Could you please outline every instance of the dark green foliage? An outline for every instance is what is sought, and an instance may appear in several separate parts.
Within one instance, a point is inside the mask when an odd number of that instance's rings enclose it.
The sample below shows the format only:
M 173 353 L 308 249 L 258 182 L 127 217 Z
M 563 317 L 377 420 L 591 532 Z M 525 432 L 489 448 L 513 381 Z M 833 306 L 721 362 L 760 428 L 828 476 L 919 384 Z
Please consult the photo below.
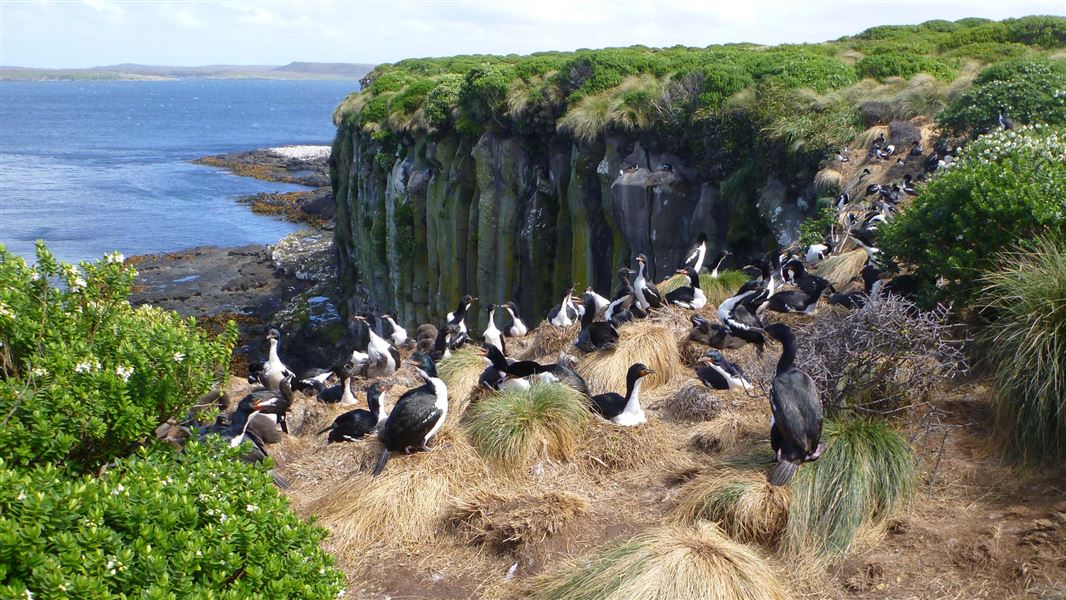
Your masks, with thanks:
M 891 53 L 886 52 L 873 54 L 863 57 L 856 66 L 858 75 L 883 81 L 891 77 L 898 77 L 909 78 L 918 73 L 925 72 L 945 81 L 951 81 L 957 74 L 957 70 L 945 62 L 928 57 L 912 51 Z
M 810 218 L 804 221 L 800 226 L 800 233 L 799 242 L 804 247 L 812 244 L 823 243 L 829 232 L 830 228 L 836 221 L 837 211 L 835 206 L 828 206 L 820 209 L 815 217 Z
M 195 398 L 225 377 L 237 330 L 231 322 L 222 338 L 214 340 L 174 313 L 150 307 L 132 308 L 126 301 L 136 274 L 117 253 L 95 263 L 58 264 L 43 245 L 39 245 L 35 267 L 0 247 L 0 412 L 6 419 L 0 430 L 0 454 L 11 468 L 54 462 L 75 473 L 92 471 L 152 435 L 157 425 L 185 410 Z
M 1045 233 L 1066 230 L 1066 127 L 1040 126 L 1013 131 L 999 132 L 982 137 L 965 147 L 958 164 L 932 179 L 910 206 L 881 231 L 882 249 L 895 261 L 905 263 L 925 282 L 926 301 L 935 301 L 945 294 L 959 301 L 969 302 L 980 274 L 994 262 L 998 253 L 1023 240 Z M 942 289 L 935 285 L 940 278 Z
M 997 112 L 1002 106 L 1017 125 L 1039 122 L 1055 124 L 1066 124 L 1066 62 L 1028 59 L 1016 59 L 996 64 L 982 71 L 975 80 L 974 85 L 945 108 L 937 118 L 943 125 L 957 132 L 992 129 L 997 123 Z
M 51 464 L 19 469 L 0 458 L 0 598 L 43 598 L 322 598 L 335 598 L 343 585 L 343 575 L 332 567 L 333 559 L 318 546 L 326 531 L 303 522 L 293 513 L 264 470 L 236 459 L 235 453 L 219 440 L 209 444 L 189 443 L 182 452 L 165 445 L 141 449 L 134 455 L 117 461 L 103 477 L 71 477 Z
M 996 427 L 1009 456 L 1021 462 L 1036 465 L 1060 465 L 1066 458 L 1066 234 L 1061 229 L 1044 238 L 1022 244 L 1022 248 L 999 261 L 985 277 L 982 298 L 986 311 L 994 319 L 981 336 L 994 377 L 997 403 Z

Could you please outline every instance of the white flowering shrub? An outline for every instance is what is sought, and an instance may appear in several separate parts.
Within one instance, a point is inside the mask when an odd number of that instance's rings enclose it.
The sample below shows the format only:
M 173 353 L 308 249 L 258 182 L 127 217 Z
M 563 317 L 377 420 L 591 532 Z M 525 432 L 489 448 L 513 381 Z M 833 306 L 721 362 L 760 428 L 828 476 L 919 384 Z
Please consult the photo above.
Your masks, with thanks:
M 102 477 L 72 476 L 52 465 L 16 469 L 0 458 L 0 598 L 152 598 L 290 598 L 325 599 L 339 596 L 344 576 L 333 567 L 333 558 L 318 545 L 327 532 L 298 518 L 262 468 L 236 460 L 237 450 L 227 448 L 220 439 L 207 444 L 192 442 L 180 451 L 161 444 L 117 461 Z
M 906 264 L 924 283 L 923 299 L 929 304 L 944 295 L 962 302 L 971 301 L 982 274 L 1004 253 L 1041 235 L 1066 232 L 1066 126 L 1033 125 L 1010 131 L 1000 131 L 979 138 L 965 147 L 958 162 L 928 183 L 908 208 L 879 231 L 883 250 L 894 262 Z
M 188 321 L 168 311 L 150 307 L 132 308 L 126 300 L 136 276 L 120 254 L 112 254 L 95 263 L 59 264 L 42 244 L 34 266 L 0 247 L 0 456 L 13 468 L 53 462 L 74 473 L 93 471 L 151 437 L 158 424 L 187 410 L 196 397 L 224 378 L 237 332 L 233 326 L 213 340 Z
M 1041 59 L 1028 59 L 1024 58 L 1001 62 L 990 66 L 980 73 L 970 88 L 955 99 L 939 114 L 937 120 L 940 125 L 956 132 L 994 129 L 998 124 L 998 111 L 1002 108 L 1017 125 L 1036 123 L 1066 124 L 1066 62 Z

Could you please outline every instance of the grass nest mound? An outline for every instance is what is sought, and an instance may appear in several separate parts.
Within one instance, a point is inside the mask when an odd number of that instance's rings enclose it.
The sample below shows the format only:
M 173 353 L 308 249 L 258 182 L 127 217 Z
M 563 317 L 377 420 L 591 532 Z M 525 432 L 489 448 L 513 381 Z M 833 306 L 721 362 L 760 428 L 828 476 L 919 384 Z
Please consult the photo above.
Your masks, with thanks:
M 559 328 L 545 321 L 527 335 L 526 346 L 518 357 L 525 360 L 533 360 L 549 356 L 555 357 L 561 351 L 573 351 L 573 343 L 576 339 L 581 326 L 577 323 L 565 328 Z
M 548 537 L 555 534 L 587 512 L 590 502 L 584 497 L 565 491 L 507 496 L 495 492 L 485 491 L 470 495 L 457 502 L 448 518 L 449 524 L 457 534 L 472 543 L 490 546 L 501 552 L 514 552 L 526 545 L 541 543 Z
M 449 357 L 443 359 L 437 364 L 438 376 L 447 384 L 449 401 L 449 420 L 461 416 L 477 392 L 479 378 L 487 366 L 486 360 L 478 354 L 478 348 L 472 345 L 467 345 L 451 353 Z
M 605 548 L 592 558 L 570 564 L 557 573 L 538 578 L 533 584 L 533 599 L 572 600 L 594 598 L 605 600 L 671 600 L 681 598 L 712 598 L 718 600 L 779 600 L 787 597 L 775 572 L 765 560 L 748 547 L 731 540 L 712 524 L 700 521 L 694 527 L 664 526 L 648 530 L 623 543 Z
M 860 274 L 867 261 L 868 257 L 865 250 L 857 249 L 842 254 L 831 256 L 821 263 L 814 269 L 813 274 L 824 278 L 837 289 L 842 292 L 848 288 L 851 280 Z
M 838 422 L 826 421 L 823 437 L 827 447 L 818 462 L 804 464 L 790 486 L 793 498 L 789 512 L 788 523 L 781 545 L 782 553 L 788 556 L 809 556 L 821 560 L 847 555 L 860 534 L 876 536 L 887 522 L 903 505 L 913 491 L 915 478 L 915 461 L 907 442 L 886 421 L 858 419 Z
M 464 420 L 465 431 L 470 440 L 487 462 L 503 470 L 516 471 L 528 466 L 536 459 L 543 457 L 567 460 L 575 455 L 591 417 L 586 399 L 571 387 L 560 383 L 542 384 L 533 384 L 528 391 L 508 390 L 487 395 L 469 408 Z
M 631 365 L 640 361 L 655 372 L 645 378 L 640 390 L 645 391 L 664 385 L 681 374 L 684 367 L 679 351 L 676 336 L 672 329 L 664 325 L 647 320 L 640 320 L 623 326 L 620 330 L 620 339 L 617 347 L 613 350 L 597 352 L 585 356 L 578 369 L 588 383 L 591 393 L 596 394 L 612 391 L 624 394 L 626 386 L 626 375 Z
M 621 427 L 596 415 L 588 431 L 583 437 L 580 452 L 581 463 L 593 470 L 605 470 L 613 472 L 654 467 L 661 469 L 673 466 L 680 461 L 679 445 L 672 434 L 673 430 L 657 419 L 652 419 L 642 425 L 631 427 Z
M 691 523 L 701 519 L 714 521 L 733 539 L 746 543 L 760 543 L 772 548 L 786 527 L 791 497 L 789 488 L 771 486 L 766 480 L 765 474 L 757 470 L 719 469 L 691 480 L 681 489 L 679 501 L 671 516 L 680 523 Z
M 713 390 L 694 379 L 690 379 L 661 404 L 674 417 L 682 420 L 699 421 L 704 421 L 712 419 L 721 414 L 727 404 L 719 394 L 726 394 L 730 392 Z
M 765 438 L 768 434 L 768 426 L 764 423 L 758 423 L 751 416 L 734 413 L 727 413 L 719 416 L 704 425 L 690 437 L 690 445 L 695 449 L 710 454 L 720 454 L 732 450 L 742 441 L 753 441 L 761 438 Z
M 435 438 L 433 451 L 395 455 L 378 478 L 371 475 L 372 465 L 382 450 L 379 443 L 345 444 L 345 448 L 354 447 L 362 453 L 361 469 L 351 473 L 347 479 L 326 487 L 320 495 L 312 496 L 312 490 L 307 488 L 301 510 L 317 515 L 320 523 L 331 531 L 330 545 L 343 560 L 357 560 L 371 548 L 378 547 L 399 551 L 411 550 L 435 539 L 447 514 L 451 499 L 480 489 L 488 483 L 489 473 L 475 450 L 455 428 L 445 428 Z

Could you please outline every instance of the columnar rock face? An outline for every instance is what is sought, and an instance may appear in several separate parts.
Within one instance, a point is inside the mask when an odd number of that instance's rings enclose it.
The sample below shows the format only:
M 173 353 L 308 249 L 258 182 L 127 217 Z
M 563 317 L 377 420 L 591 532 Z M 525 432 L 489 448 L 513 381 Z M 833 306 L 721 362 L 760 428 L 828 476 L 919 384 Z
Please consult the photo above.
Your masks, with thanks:
M 680 157 L 648 153 L 638 142 L 612 137 L 599 144 L 581 144 L 560 135 L 546 143 L 530 144 L 522 139 L 487 133 L 476 140 L 457 135 L 433 139 L 425 137 L 386 148 L 362 131 L 342 126 L 334 143 L 333 186 L 337 208 L 336 243 L 343 295 L 350 310 L 395 311 L 405 325 L 438 321 L 467 293 L 479 298 L 468 324 L 484 327 L 486 305 L 515 300 L 528 322 L 538 322 L 571 282 L 608 294 L 615 282 L 614 273 L 620 265 L 634 266 L 633 256 L 644 253 L 656 279 L 666 278 L 701 231 L 709 234 L 711 254 L 722 248 L 738 209 L 718 200 L 719 181 L 687 165 Z M 779 241 L 794 236 L 793 218 L 781 221 L 793 231 L 775 231 Z M 759 211 L 774 211 L 761 199 Z M 754 248 L 765 241 L 750 240 Z

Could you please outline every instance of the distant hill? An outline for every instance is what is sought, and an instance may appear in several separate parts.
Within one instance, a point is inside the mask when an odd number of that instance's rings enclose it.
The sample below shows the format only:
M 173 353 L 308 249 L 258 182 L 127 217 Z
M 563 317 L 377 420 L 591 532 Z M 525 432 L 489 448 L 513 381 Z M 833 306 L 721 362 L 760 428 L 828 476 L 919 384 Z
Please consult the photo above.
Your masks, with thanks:
M 0 80 L 150 80 L 200 78 L 211 79 L 276 79 L 280 80 L 325 79 L 359 80 L 374 68 L 373 64 L 293 62 L 283 66 L 267 65 L 213 65 L 188 67 L 174 66 L 143 65 L 127 63 L 105 66 L 75 69 L 51 69 L 10 66 L 0 66 Z

